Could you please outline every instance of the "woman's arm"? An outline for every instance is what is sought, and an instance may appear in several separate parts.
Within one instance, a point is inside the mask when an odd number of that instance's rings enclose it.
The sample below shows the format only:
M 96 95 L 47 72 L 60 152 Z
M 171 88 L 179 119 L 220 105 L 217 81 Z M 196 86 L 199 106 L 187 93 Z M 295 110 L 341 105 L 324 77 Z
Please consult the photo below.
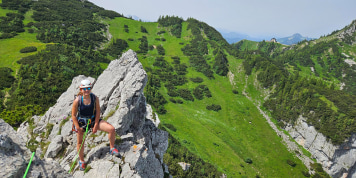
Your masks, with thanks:
M 96 99 L 95 103 L 96 101 L 95 105 L 96 109 L 95 107 L 96 112 L 95 119 L 95 124 L 98 124 L 99 122 L 101 110 L 100 112 L 100 108 L 99 99 L 96 95 Z
M 100 106 L 98 97 L 96 95 L 95 106 L 96 113 L 95 118 L 95 123 L 93 129 L 93 133 L 96 133 L 99 127 L 100 111 Z
M 73 101 L 72 110 L 72 119 L 74 124 L 77 129 L 78 130 L 82 131 L 80 128 L 77 118 L 78 106 L 78 97 Z

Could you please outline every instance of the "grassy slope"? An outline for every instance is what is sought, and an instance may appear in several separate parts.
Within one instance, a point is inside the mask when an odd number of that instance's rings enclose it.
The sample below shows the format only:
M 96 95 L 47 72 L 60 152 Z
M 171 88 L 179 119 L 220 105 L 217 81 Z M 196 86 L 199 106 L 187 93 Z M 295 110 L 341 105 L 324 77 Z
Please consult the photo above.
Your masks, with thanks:
M 248 40 L 243 40 L 243 44 L 240 49 L 241 51 L 248 50 L 257 50 L 258 48 L 258 44 L 259 42 L 252 41 Z
M 15 62 L 17 61 L 23 57 L 25 57 L 36 53 L 38 52 L 26 53 L 20 53 L 20 50 L 25 47 L 32 46 L 33 46 L 37 47 L 38 51 L 39 51 L 45 48 L 45 44 L 41 42 L 36 39 L 36 35 L 35 33 L 31 34 L 26 32 L 23 32 L 12 38 L 8 39 L 1 39 L 0 42 L 0 58 L 1 64 L 0 62 L 0 67 L 8 67 L 14 70 L 15 72 L 20 66 Z M 33 11 L 28 11 L 25 15 L 24 25 L 31 21 L 33 21 L 34 20 L 30 17 Z M 0 16 L 6 16 L 7 11 L 8 12 L 17 12 L 0 8 Z M 26 27 L 25 30 L 27 29 Z
M 216 80 L 209 80 L 200 73 L 193 71 L 189 67 L 187 77 L 202 77 L 204 80 L 203 84 L 207 85 L 212 93 L 213 97 L 200 100 L 195 100 L 194 102 L 186 101 L 182 105 L 170 103 L 166 104 L 167 114 L 159 116 L 163 124 L 172 124 L 177 130 L 176 132 L 170 131 L 170 133 L 184 145 L 199 156 L 215 165 L 230 177 L 235 177 L 240 175 L 246 175 L 249 177 L 253 177 L 257 174 L 267 177 L 302 177 L 301 171 L 306 169 L 299 160 L 295 159 L 292 154 L 288 152 L 284 145 L 282 145 L 281 140 L 270 127 L 262 116 L 252 102 L 242 95 L 234 95 L 232 92 L 232 87 L 227 77 L 215 76 Z M 122 18 L 117 18 L 110 21 L 110 31 L 114 38 L 121 38 L 127 40 L 129 37 L 136 40 L 132 42 L 128 41 L 131 49 L 138 50 L 138 46 L 137 39 L 143 35 L 140 31 L 140 25 L 144 26 L 149 33 L 148 41 L 150 45 L 157 45 L 162 44 L 166 51 L 166 60 L 171 62 L 170 56 L 180 56 L 182 63 L 188 64 L 188 58 L 184 57 L 180 49 L 183 46 L 178 43 L 190 38 L 190 32 L 186 30 L 187 23 L 183 23 L 183 31 L 181 40 L 168 34 L 168 30 L 163 36 L 167 41 L 163 42 L 154 40 L 158 37 L 156 33 L 165 28 L 158 28 L 158 23 L 144 23 Z M 152 64 L 158 51 L 154 50 L 149 52 L 148 56 L 137 55 L 145 67 L 153 67 Z M 214 103 L 222 105 L 222 110 L 218 112 L 205 110 L 206 105 Z M 236 68 L 240 65 L 242 61 L 229 57 L 230 61 L 230 68 Z M 294 168 L 290 167 L 286 162 L 287 159 L 294 160 L 298 165 Z M 254 163 L 248 166 L 243 160 L 250 157 Z M 194 88 L 197 84 L 190 82 L 183 87 Z M 129 25 L 129 33 L 124 32 L 123 25 Z M 239 92 L 241 93 L 243 84 L 239 83 Z M 245 78 L 243 72 L 239 77 Z M 165 88 L 161 88 L 164 94 Z M 165 98 L 170 98 L 166 94 Z

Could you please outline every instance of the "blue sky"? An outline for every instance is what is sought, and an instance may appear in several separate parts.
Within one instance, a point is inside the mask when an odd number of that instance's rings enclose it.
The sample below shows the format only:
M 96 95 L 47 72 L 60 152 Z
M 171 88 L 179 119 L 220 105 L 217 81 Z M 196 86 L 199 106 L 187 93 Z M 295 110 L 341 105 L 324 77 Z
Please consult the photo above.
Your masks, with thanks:
M 219 30 L 242 33 L 252 36 L 265 36 L 284 37 L 289 36 L 295 33 L 299 33 L 304 36 L 316 38 L 331 33 L 332 31 L 341 29 L 356 19 L 356 0 L 242 0 L 153 0 L 88 0 L 95 4 L 106 9 L 115 11 L 127 16 L 136 16 L 145 21 L 157 21 L 160 15 L 172 15 L 180 17 L 186 20 L 189 16 L 202 21 Z

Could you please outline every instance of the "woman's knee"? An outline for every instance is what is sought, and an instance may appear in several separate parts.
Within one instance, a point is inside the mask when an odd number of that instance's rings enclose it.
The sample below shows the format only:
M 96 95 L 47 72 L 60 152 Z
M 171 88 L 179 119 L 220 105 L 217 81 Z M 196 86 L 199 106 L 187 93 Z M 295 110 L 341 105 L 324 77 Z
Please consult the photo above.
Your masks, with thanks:
M 77 144 L 81 144 L 83 140 L 83 134 L 77 133 Z
M 115 129 L 111 124 L 108 130 L 109 133 L 115 133 Z

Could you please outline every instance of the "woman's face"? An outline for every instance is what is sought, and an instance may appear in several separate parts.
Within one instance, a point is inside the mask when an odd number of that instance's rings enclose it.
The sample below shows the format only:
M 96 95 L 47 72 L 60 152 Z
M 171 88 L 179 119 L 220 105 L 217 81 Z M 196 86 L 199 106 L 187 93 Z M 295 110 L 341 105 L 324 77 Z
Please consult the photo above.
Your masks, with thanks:
M 87 87 L 89 88 L 82 88 L 81 90 L 83 94 L 84 95 L 90 95 L 91 89 L 91 87 Z

